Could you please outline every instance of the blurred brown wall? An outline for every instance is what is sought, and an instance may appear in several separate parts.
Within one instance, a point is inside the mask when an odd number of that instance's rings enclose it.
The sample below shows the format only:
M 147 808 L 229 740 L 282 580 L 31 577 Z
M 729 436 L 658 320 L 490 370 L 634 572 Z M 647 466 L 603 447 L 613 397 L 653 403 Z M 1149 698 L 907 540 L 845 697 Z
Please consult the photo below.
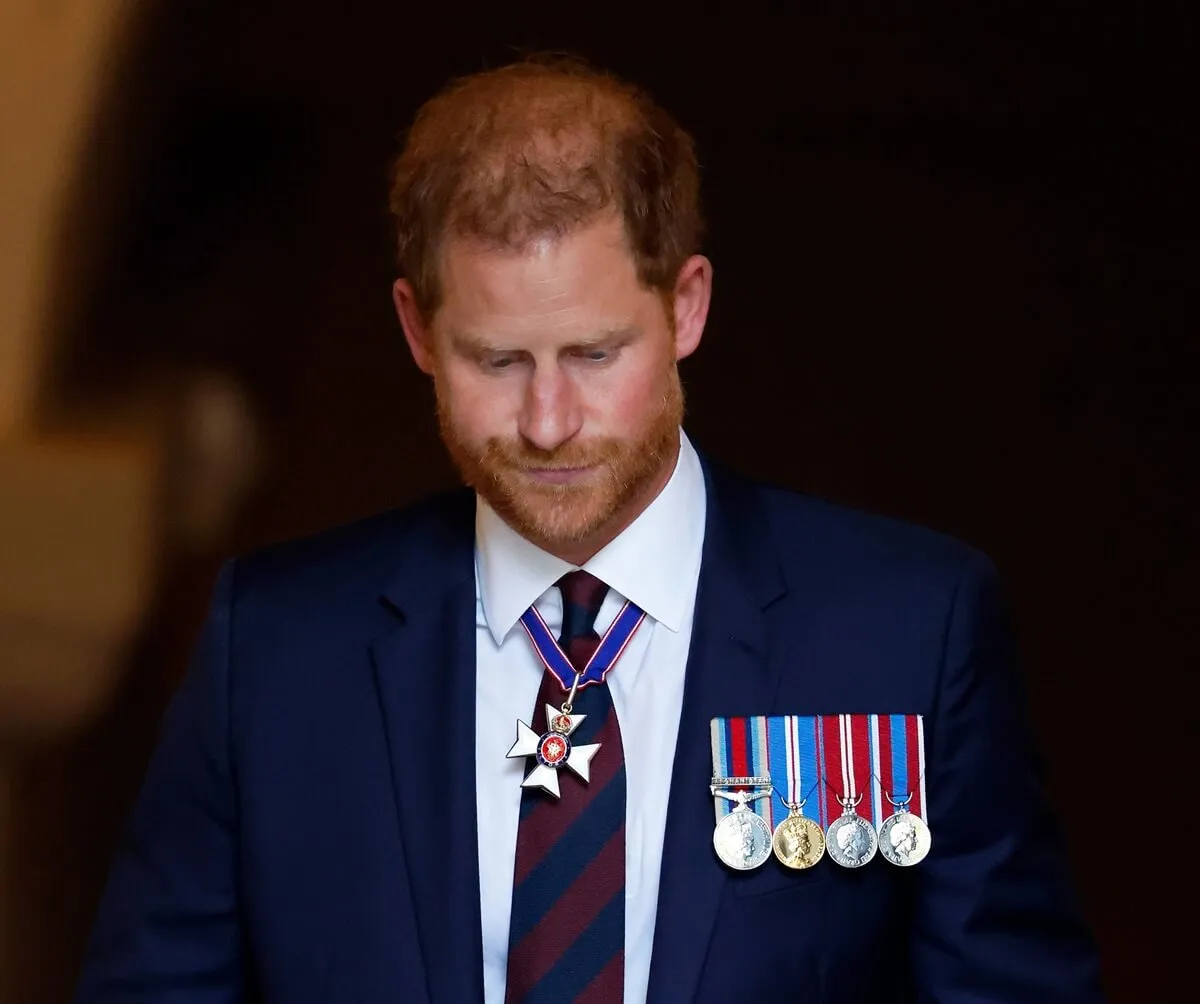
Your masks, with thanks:
M 77 286 L 61 282 L 60 239 L 99 93 L 104 92 L 110 56 L 118 49 L 129 5 L 125 0 L 81 0 L 52 4 L 30 0 L 11 0 L 0 8 L 0 166 L 0 482 L 0 1000 L 24 1000 L 14 979 L 20 963 L 17 934 L 30 919 L 15 893 L 20 839 L 13 827 L 23 822 L 23 758 L 38 744 L 61 740 L 86 724 L 109 700 L 126 645 L 147 600 L 153 516 L 154 449 L 136 429 L 115 435 L 97 427 L 62 429 L 39 408 L 48 360 L 53 355 L 54 312 Z
M 45 316 L 50 297 L 69 294 L 48 281 L 67 195 L 81 161 L 85 136 L 106 78 L 106 63 L 130 5 L 128 0 L 71 0 L 52 4 L 31 0 L 8 0 L 0 9 L 0 127 L 5 138 L 0 189 L 0 216 L 4 237 L 0 244 L 0 441 L 29 426 L 40 381 L 41 364 L 45 356 Z

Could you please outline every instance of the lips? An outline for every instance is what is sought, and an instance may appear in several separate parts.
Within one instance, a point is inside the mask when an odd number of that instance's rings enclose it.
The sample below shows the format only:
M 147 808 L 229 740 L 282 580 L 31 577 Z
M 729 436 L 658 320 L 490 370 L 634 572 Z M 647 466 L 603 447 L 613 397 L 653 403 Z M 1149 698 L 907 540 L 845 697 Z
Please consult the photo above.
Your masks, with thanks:
M 595 468 L 588 466 L 582 467 L 554 468 L 524 468 L 524 473 L 533 479 L 548 484 L 570 484 L 586 478 Z

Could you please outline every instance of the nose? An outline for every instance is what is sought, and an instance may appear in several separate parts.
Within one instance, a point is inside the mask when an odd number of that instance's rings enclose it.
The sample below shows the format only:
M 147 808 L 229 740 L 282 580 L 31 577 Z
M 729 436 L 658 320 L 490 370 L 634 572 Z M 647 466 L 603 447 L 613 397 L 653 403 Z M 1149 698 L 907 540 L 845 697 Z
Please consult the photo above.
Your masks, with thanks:
M 532 445 L 544 451 L 552 451 L 575 436 L 580 430 L 582 423 L 582 412 L 577 389 L 567 373 L 556 362 L 548 365 L 537 365 L 528 383 L 519 422 L 519 433 Z

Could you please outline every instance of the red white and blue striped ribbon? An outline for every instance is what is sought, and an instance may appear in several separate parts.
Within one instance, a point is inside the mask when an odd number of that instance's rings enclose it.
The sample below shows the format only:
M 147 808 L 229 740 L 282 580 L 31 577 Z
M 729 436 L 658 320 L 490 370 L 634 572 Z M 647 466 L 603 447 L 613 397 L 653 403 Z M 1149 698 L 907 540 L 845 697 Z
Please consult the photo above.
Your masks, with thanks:
M 789 813 L 784 801 L 797 802 L 808 799 L 800 813 L 819 823 L 822 803 L 818 753 L 818 719 L 814 716 L 757 716 L 741 718 L 714 718 L 710 724 L 714 777 L 770 777 L 773 788 L 772 798 L 756 800 L 748 804 L 773 827 Z M 715 798 L 715 810 L 717 821 L 734 807 L 727 799 Z
M 844 811 L 837 797 L 863 796 L 855 811 L 877 827 L 896 811 L 887 796 L 897 801 L 909 798 L 907 809 L 925 819 L 924 742 L 922 716 L 907 714 L 879 715 L 847 714 L 820 716 L 761 716 L 711 719 L 710 727 L 714 777 L 770 777 L 774 790 L 772 798 L 756 800 L 749 805 L 773 827 L 789 813 L 783 801 L 807 800 L 801 813 L 825 828 Z M 735 807 L 726 799 L 716 798 L 713 803 L 717 821 Z
M 873 773 L 880 783 L 876 785 L 875 821 L 878 826 L 897 810 L 887 798 L 897 801 L 909 800 L 905 808 L 926 821 L 924 728 L 922 715 L 871 715 L 873 762 Z
M 608 673 L 619 659 L 645 617 L 645 613 L 629 600 L 624 605 L 600 642 L 580 677 L 579 690 L 604 681 Z M 559 682 L 565 692 L 569 692 L 575 680 L 575 670 L 536 608 L 532 606 L 520 617 L 520 622 L 528 635 L 541 662 Z
M 824 794 L 826 821 L 830 822 L 842 814 L 841 797 L 852 800 L 862 796 L 855 810 L 860 816 L 875 822 L 875 806 L 878 800 L 873 773 L 873 753 L 871 742 L 870 716 L 862 714 L 821 715 L 822 760 L 825 785 Z

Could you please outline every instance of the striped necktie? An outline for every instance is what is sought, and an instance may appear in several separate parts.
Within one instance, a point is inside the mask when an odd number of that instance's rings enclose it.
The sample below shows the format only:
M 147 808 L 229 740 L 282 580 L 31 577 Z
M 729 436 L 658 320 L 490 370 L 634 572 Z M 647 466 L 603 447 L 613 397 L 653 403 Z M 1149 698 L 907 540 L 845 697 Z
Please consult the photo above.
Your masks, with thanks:
M 556 800 L 539 790 L 527 789 L 522 795 L 517 842 L 509 942 L 506 1004 L 609 1004 L 622 1001 L 624 980 L 626 775 L 619 727 L 607 684 L 597 683 L 577 692 L 573 713 L 588 716 L 571 736 L 572 743 L 602 743 L 592 762 L 589 784 L 565 771 L 560 779 L 561 797 Z M 564 576 L 557 584 L 563 596 L 563 624 L 559 645 L 574 667 L 581 672 L 600 640 L 592 626 L 609 587 L 582 569 Z M 532 728 L 539 734 L 546 731 L 545 704 L 560 706 L 567 696 L 558 680 L 546 671 L 536 700 Z

